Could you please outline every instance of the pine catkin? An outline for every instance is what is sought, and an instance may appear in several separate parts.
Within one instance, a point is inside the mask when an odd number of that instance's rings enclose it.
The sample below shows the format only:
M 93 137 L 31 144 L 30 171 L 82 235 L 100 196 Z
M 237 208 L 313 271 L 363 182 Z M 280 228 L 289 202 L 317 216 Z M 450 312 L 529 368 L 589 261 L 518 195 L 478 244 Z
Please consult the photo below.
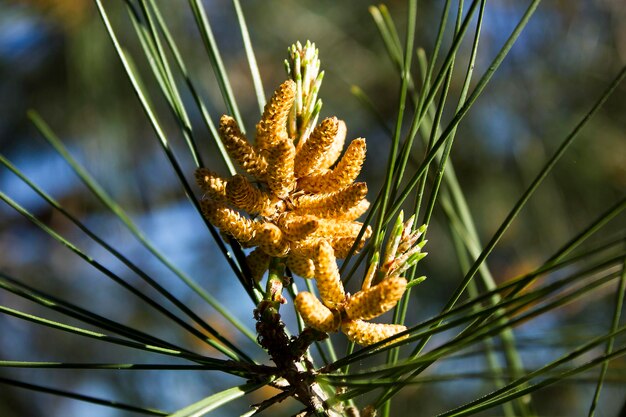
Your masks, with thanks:
M 353 237 L 347 237 L 331 238 L 330 243 L 333 248 L 335 252 L 335 256 L 339 259 L 345 259 L 354 243 L 357 236 Z M 371 236 L 371 228 L 369 225 L 363 236 L 356 246 L 355 251 L 358 252 L 362 249 L 364 245 L 366 240 Z
M 291 247 L 291 251 L 298 256 L 311 258 L 315 257 L 317 247 L 324 238 L 318 237 L 311 237 L 306 239 L 292 242 Z M 328 240 L 333 249 L 335 258 L 338 259 L 346 259 L 350 249 L 354 243 L 356 237 L 341 237 L 337 238 L 331 237 Z M 371 234 L 371 228 L 368 226 L 364 235 L 361 239 L 356 247 L 356 252 L 360 251 Z
M 341 328 L 343 333 L 345 333 L 349 340 L 363 346 L 368 346 L 372 344 L 377 343 L 408 329 L 404 325 L 365 322 L 360 320 L 349 320 L 343 322 Z
M 340 155 L 346 136 L 346 124 L 334 117 L 328 118 L 316 126 L 311 134 L 299 141 L 297 150 L 287 132 L 287 121 L 295 100 L 296 84 L 289 79 L 278 88 L 266 106 L 262 118 L 257 125 L 256 145 L 250 145 L 233 117 L 223 116 L 220 121 L 220 133 L 230 155 L 254 178 L 254 182 L 241 175 L 225 180 L 205 169 L 197 170 L 196 179 L 210 200 L 221 205 L 219 209 L 212 203 L 205 203 L 206 217 L 225 234 L 233 237 L 246 247 L 257 246 L 268 255 L 286 257 L 291 250 L 295 257 L 314 259 L 318 245 L 323 238 L 329 240 L 336 251 L 336 257 L 345 257 L 361 224 L 353 221 L 367 210 L 369 204 L 365 199 L 368 187 L 363 183 L 351 183 L 358 174 L 365 150 L 365 142 L 361 139 L 354 140 L 341 160 L 328 176 L 321 176 L 327 189 L 337 191 L 327 193 L 298 189 L 298 172 L 303 169 L 310 174 L 329 169 Z M 310 276 L 312 267 L 301 263 L 300 272 Z M 253 222 L 245 214 L 256 217 Z M 241 215 L 231 208 L 241 210 Z M 296 165 L 296 160 L 304 162 Z
M 296 155 L 295 174 L 299 178 L 319 172 L 321 163 L 324 159 L 326 152 L 331 148 L 338 129 L 338 120 L 335 116 L 323 120 L 312 132 L 309 137 L 304 143 L 298 151 Z
M 314 259 L 315 273 L 315 277 L 319 293 L 322 300 L 323 304 L 330 308 L 338 308 L 345 300 L 345 293 L 343 285 L 341 281 L 333 249 L 331 245 L 326 240 L 321 240 L 317 248 Z
M 277 210 L 278 201 L 272 199 L 269 194 L 262 191 L 250 184 L 246 178 L 241 175 L 234 175 L 228 182 L 225 188 L 228 201 L 236 208 L 251 214 L 260 214 L 264 216 L 272 216 Z
M 251 253 L 246 256 L 246 262 L 249 268 L 253 278 L 257 282 L 261 280 L 265 272 L 269 267 L 270 257 L 264 252 L 258 248 L 255 248 Z
M 395 306 L 406 290 L 407 280 L 389 274 L 399 274 L 417 260 L 421 247 L 415 245 L 419 232 L 411 232 L 410 224 L 404 224 L 399 244 L 393 244 L 393 261 L 389 263 L 386 277 L 380 275 L 386 265 L 379 266 L 378 253 L 374 255 L 366 283 L 353 297 L 345 293 L 336 260 L 345 258 L 353 245 L 360 251 L 373 230 L 368 225 L 359 241 L 354 244 L 364 224 L 356 221 L 369 207 L 366 183 L 354 183 L 361 171 L 366 153 L 365 140 L 360 138 L 351 142 L 343 157 L 339 160 L 346 136 L 346 124 L 334 117 L 324 120 L 308 134 L 315 121 L 307 125 L 295 147 L 293 137 L 289 138 L 287 123 L 294 104 L 297 85 L 289 79 L 279 87 L 265 107 L 261 121 L 257 124 L 255 145 L 249 144 L 233 117 L 223 116 L 220 121 L 220 134 L 229 154 L 254 180 L 238 174 L 227 180 L 204 168 L 196 170 L 196 180 L 207 197 L 201 204 L 204 216 L 224 234 L 237 240 L 245 247 L 256 247 L 245 259 L 254 280 L 261 280 L 272 258 L 282 258 L 292 272 L 305 278 L 315 278 L 321 299 L 308 292 L 299 293 L 295 300 L 296 309 L 308 326 L 323 332 L 342 330 L 350 340 L 364 346 L 378 342 L 407 329 L 403 325 L 370 323 L 364 321 L 381 315 Z M 376 286 L 370 287 L 373 277 L 385 278 Z M 404 243 L 406 251 L 399 250 Z
M 323 218 L 341 218 L 342 215 L 359 205 L 367 193 L 367 185 L 362 182 L 352 184 L 348 187 L 340 191 L 332 193 L 325 194 L 303 195 L 295 200 L 295 211 L 300 214 L 308 214 L 317 216 Z
M 239 128 L 236 121 L 232 117 L 224 115 L 220 118 L 219 129 L 220 137 L 230 157 L 236 161 L 247 173 L 257 178 L 263 178 L 267 168 L 267 163 L 263 156 L 249 143 Z
M 312 235 L 321 237 L 326 236 L 331 236 L 334 238 L 347 237 L 356 238 L 356 237 L 362 228 L 363 223 L 352 221 L 348 221 L 332 219 L 320 219 L 318 222 L 318 226 Z
M 287 214 L 279 217 L 276 221 L 276 223 L 281 229 L 291 240 L 298 241 L 303 240 L 317 231 L 320 226 L 321 221 L 313 216 L 299 216 L 291 214 Z
M 286 264 L 293 273 L 303 278 L 311 279 L 315 277 L 315 268 L 314 263 L 311 258 L 307 257 L 297 256 L 292 250 L 287 257 Z
M 217 202 L 224 202 L 226 199 L 226 186 L 228 181 L 218 176 L 218 175 L 206 168 L 198 168 L 195 172 L 195 176 L 196 182 L 203 192 L 207 194 L 211 199 Z
M 346 152 L 334 169 L 328 170 L 321 174 L 304 177 L 299 179 L 298 183 L 298 187 L 307 192 L 318 193 L 316 192 L 325 193 L 335 192 L 345 188 L 354 182 L 361 170 L 365 158 L 366 150 L 365 140 L 360 138 L 351 142 Z
M 230 235 L 241 243 L 246 243 L 254 239 L 260 223 L 258 223 L 242 216 L 238 213 L 222 204 L 214 202 L 210 200 L 203 200 L 201 203 L 201 209 L 205 217 L 213 224 L 223 232 Z
M 406 279 L 394 277 L 387 279 L 372 287 L 366 290 L 357 292 L 354 296 L 350 297 L 345 306 L 346 315 L 351 319 L 357 319 L 368 320 L 379 316 L 394 307 L 405 292 L 407 283 Z
M 278 198 L 285 198 L 296 188 L 296 179 L 294 175 L 294 170 L 295 148 L 292 140 L 286 138 L 276 142 L 268 151 L 267 159 L 268 163 L 271 168 L 266 173 L 266 177 L 269 188 Z
M 324 332 L 334 332 L 340 327 L 341 319 L 338 314 L 325 306 L 312 294 L 308 292 L 300 292 L 296 297 L 294 303 L 297 310 L 306 324 L 315 329 Z
M 314 258 L 319 244 L 322 239 L 314 237 L 311 237 L 301 240 L 294 241 L 291 246 L 291 252 L 298 256 L 307 258 L 312 259 Z
M 362 216 L 368 209 L 370 205 L 369 201 L 364 199 L 360 201 L 359 200 L 358 204 L 340 214 L 337 218 L 339 220 L 355 220 Z
M 277 257 L 285 257 L 289 251 L 289 243 L 280 229 L 272 223 L 266 222 L 256 231 L 253 242 L 257 246 L 264 252 L 270 256 Z
M 296 86 L 295 82 L 291 80 L 283 82 L 266 105 L 260 122 L 256 125 L 256 145 L 261 150 L 268 150 L 278 142 L 288 138 L 287 127 L 286 123 L 295 98 L 296 90 Z
M 347 133 L 347 128 L 345 122 L 338 119 L 337 130 L 330 147 L 320 162 L 319 170 L 329 169 L 337 160 L 341 154 L 344 146 Z

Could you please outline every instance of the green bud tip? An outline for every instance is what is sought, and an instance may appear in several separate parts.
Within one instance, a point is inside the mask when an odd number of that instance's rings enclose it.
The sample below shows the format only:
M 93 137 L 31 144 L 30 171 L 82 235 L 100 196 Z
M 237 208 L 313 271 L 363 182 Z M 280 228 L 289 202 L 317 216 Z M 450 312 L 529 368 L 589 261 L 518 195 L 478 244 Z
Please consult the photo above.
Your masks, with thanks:
M 407 283 L 407 284 L 406 288 L 408 289 L 419 284 L 420 284 L 425 281 L 427 277 L 425 276 L 421 276 L 419 277 L 414 279 Z

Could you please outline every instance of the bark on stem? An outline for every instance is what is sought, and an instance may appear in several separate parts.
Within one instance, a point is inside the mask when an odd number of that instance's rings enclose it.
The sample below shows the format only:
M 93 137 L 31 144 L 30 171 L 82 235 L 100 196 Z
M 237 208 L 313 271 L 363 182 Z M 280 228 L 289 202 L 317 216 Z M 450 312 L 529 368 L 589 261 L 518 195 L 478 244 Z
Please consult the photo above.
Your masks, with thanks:
M 305 354 L 311 343 L 326 338 L 327 334 L 311 329 L 306 329 L 297 337 L 288 337 L 279 312 L 280 304 L 287 302 L 282 295 L 282 290 L 286 283 L 284 258 L 272 258 L 270 262 L 269 275 L 263 301 L 259 303 L 255 311 L 256 325 L 259 342 L 268 352 L 272 360 L 276 365 L 278 370 L 277 377 L 285 379 L 289 384 L 284 389 L 307 407 L 309 415 L 327 416 L 332 417 L 340 415 L 332 409 L 326 409 L 326 401 L 329 397 L 315 381 L 315 371 L 312 364 L 307 360 Z

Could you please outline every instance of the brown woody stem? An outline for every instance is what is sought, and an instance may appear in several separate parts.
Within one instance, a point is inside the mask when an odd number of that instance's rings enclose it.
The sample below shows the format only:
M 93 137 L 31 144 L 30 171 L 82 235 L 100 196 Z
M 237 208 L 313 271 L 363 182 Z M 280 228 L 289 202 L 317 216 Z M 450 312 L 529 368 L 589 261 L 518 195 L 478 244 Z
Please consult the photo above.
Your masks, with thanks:
M 257 321 L 256 328 L 259 342 L 268 352 L 278 370 L 276 377 L 285 379 L 289 385 L 284 389 L 290 392 L 292 396 L 305 405 L 310 415 L 329 416 L 338 416 L 334 411 L 325 409 L 325 402 L 329 397 L 314 380 L 315 372 L 311 363 L 306 359 L 305 354 L 310 344 L 328 337 L 325 333 L 310 329 L 306 329 L 297 337 L 288 337 L 279 312 L 280 304 L 287 302 L 282 295 L 282 290 L 286 283 L 284 258 L 272 258 L 270 262 L 269 275 L 264 298 L 258 305 L 254 315 Z

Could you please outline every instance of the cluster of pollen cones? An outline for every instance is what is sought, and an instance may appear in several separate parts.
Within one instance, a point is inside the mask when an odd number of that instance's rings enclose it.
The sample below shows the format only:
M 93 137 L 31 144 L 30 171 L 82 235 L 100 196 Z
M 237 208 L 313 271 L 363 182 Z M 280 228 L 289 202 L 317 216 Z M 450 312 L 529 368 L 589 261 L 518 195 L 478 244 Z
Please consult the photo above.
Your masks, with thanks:
M 406 279 L 401 277 L 390 277 L 383 280 L 378 284 L 364 289 L 352 295 L 346 293 L 342 284 L 332 248 L 328 243 L 322 242 L 318 247 L 314 259 L 316 270 L 316 281 L 321 301 L 314 295 L 308 292 L 300 292 L 295 299 L 295 305 L 307 325 L 318 330 L 326 332 L 333 332 L 340 329 L 352 341 L 364 346 L 376 343 L 405 330 L 405 326 L 401 325 L 380 323 L 372 323 L 364 321 L 379 316 L 394 307 L 405 292 L 407 283 Z
M 265 108 L 261 120 L 256 126 L 255 144 L 249 143 L 233 117 L 221 116 L 219 127 L 220 137 L 229 155 L 246 173 L 226 179 L 205 168 L 196 170 L 196 180 L 205 194 L 201 204 L 204 216 L 224 234 L 231 236 L 243 246 L 256 248 L 246 258 L 254 279 L 260 280 L 273 257 L 283 258 L 292 272 L 305 278 L 315 278 L 323 304 L 310 293 L 300 293 L 296 301 L 296 307 L 308 325 L 322 331 L 335 331 L 341 328 L 351 340 L 363 345 L 374 343 L 403 330 L 403 326 L 367 323 L 361 320 L 377 316 L 395 305 L 407 285 L 403 277 L 386 280 L 368 290 L 350 297 L 345 295 L 335 260 L 345 258 L 363 226 L 357 219 L 368 209 L 370 203 L 366 200 L 367 186 L 362 182 L 355 182 L 365 158 L 366 148 L 365 139 L 354 139 L 341 157 L 346 135 L 346 125 L 335 117 L 326 118 L 313 129 L 309 135 L 296 143 L 288 133 L 287 123 L 296 97 L 296 83 L 287 79 L 275 92 Z M 369 226 L 356 246 L 360 250 L 371 232 Z

